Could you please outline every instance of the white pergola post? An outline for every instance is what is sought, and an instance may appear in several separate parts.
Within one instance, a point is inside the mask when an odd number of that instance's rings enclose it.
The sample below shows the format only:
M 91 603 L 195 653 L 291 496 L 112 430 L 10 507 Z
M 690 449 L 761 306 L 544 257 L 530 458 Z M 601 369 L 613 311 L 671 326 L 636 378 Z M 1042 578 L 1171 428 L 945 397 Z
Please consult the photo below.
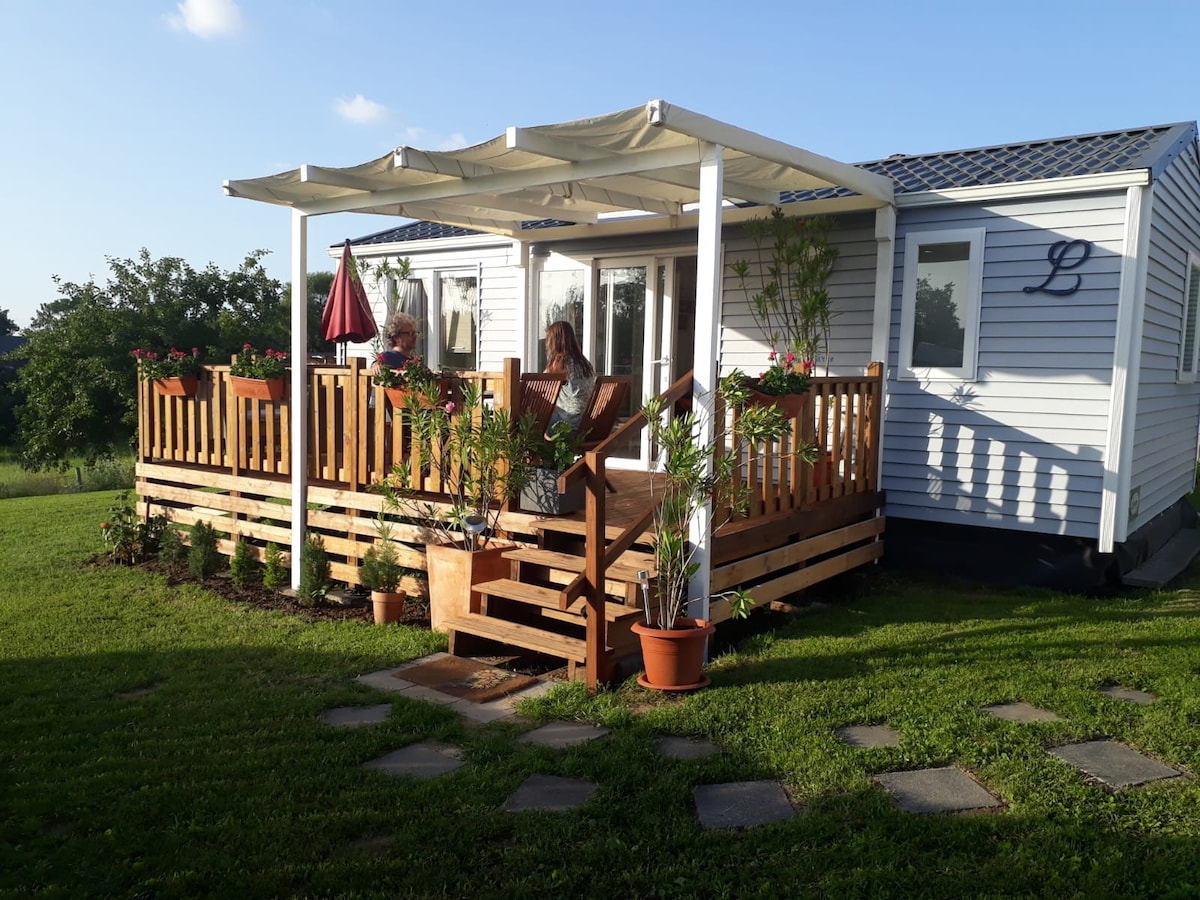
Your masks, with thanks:
M 307 214 L 293 208 L 291 227 L 291 349 L 292 371 L 290 402 L 291 453 L 290 458 L 291 482 L 291 585 L 294 590 L 299 588 L 301 569 L 301 554 L 306 534 L 307 518 L 307 465 L 308 455 L 307 400 Z
M 701 147 L 698 222 L 696 312 L 694 339 L 694 406 L 699 424 L 701 445 L 711 447 L 714 441 L 713 393 L 717 385 L 719 373 L 718 359 L 720 310 L 722 205 L 723 199 L 723 146 L 703 141 Z M 696 550 L 694 560 L 699 566 L 689 585 L 689 615 L 706 619 L 709 615 L 712 503 L 706 503 L 698 511 L 693 521 L 689 538 Z

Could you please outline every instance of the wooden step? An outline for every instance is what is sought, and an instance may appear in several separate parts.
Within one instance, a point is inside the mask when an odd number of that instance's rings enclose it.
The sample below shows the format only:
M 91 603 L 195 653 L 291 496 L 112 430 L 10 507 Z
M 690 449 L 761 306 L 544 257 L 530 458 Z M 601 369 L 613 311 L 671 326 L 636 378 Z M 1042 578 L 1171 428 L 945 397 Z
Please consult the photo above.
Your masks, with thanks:
M 554 588 L 533 585 L 509 579 L 499 579 L 474 585 L 474 589 L 486 597 L 494 597 L 512 600 L 541 608 L 547 616 L 580 625 L 585 625 L 582 612 L 587 603 L 583 597 L 572 602 L 565 612 L 559 608 L 560 592 Z M 605 607 L 605 620 L 611 622 L 642 612 L 639 607 L 625 606 L 616 602 L 606 602 Z
M 586 535 L 586 522 L 581 520 L 565 519 L 547 519 L 534 522 L 533 527 L 537 530 L 544 532 L 554 532 L 582 536 Z M 624 529 L 617 526 L 608 526 L 605 531 L 605 539 L 610 541 L 618 539 L 624 534 Z M 653 533 L 647 530 L 638 538 L 638 543 L 648 544 L 653 543 Z
M 585 662 L 585 640 L 544 631 L 534 627 L 506 621 L 475 613 L 468 613 L 446 620 L 445 627 L 452 633 L 459 632 L 493 640 L 511 646 L 519 647 L 552 656 L 576 662 Z
M 505 554 L 505 558 L 547 567 L 577 574 L 583 572 L 586 564 L 585 558 L 576 555 L 557 551 L 532 548 L 519 548 Z M 607 578 L 629 582 L 640 582 L 638 571 L 648 571 L 648 578 L 654 578 L 656 574 L 654 553 L 630 550 L 625 552 L 607 571 Z

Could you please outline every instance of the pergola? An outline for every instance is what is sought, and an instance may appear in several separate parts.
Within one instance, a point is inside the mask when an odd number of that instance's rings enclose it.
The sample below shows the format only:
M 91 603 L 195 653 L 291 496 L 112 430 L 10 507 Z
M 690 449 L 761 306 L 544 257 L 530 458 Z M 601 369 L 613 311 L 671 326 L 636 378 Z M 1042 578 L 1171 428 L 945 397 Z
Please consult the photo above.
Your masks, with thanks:
M 292 208 L 292 359 L 306 356 L 307 217 L 349 211 L 426 220 L 509 236 L 523 244 L 547 237 L 543 229 L 523 229 L 522 223 L 535 218 L 572 223 L 554 229 L 555 239 L 656 232 L 696 227 L 698 231 L 694 378 L 699 405 L 717 382 L 721 225 L 762 214 L 761 205 L 778 205 L 784 192 L 844 189 L 804 204 L 811 213 L 875 209 L 877 239 L 887 243 L 887 253 L 879 253 L 875 321 L 886 323 L 894 229 L 893 185 L 889 179 L 655 99 L 640 106 L 601 116 L 530 128 L 512 127 L 489 141 L 456 151 L 440 152 L 401 147 L 377 159 L 344 169 L 307 165 L 276 175 L 224 182 L 225 194 Z M 307 430 L 301 416 L 292 419 L 292 554 L 298 561 L 305 534 Z M 292 378 L 292 409 L 304 409 L 304 379 Z M 707 547 L 708 517 L 699 516 L 693 540 L 701 548 Z M 707 559 L 701 550 L 699 594 L 707 597 Z M 300 566 L 292 565 L 294 583 Z

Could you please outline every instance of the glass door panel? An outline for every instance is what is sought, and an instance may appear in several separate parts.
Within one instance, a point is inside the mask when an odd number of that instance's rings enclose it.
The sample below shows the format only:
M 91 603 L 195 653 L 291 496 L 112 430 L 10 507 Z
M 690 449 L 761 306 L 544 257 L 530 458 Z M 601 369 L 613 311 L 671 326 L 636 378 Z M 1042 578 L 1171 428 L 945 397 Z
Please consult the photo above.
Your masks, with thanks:
M 595 356 L 593 362 L 600 373 L 627 376 L 631 381 L 631 391 L 621 412 L 620 421 L 624 421 L 643 405 L 645 399 L 644 388 L 645 361 L 647 357 L 647 290 L 648 266 L 644 265 L 599 268 L 596 298 Z M 645 462 L 646 456 L 641 438 L 632 438 L 626 446 L 618 447 L 613 458 Z

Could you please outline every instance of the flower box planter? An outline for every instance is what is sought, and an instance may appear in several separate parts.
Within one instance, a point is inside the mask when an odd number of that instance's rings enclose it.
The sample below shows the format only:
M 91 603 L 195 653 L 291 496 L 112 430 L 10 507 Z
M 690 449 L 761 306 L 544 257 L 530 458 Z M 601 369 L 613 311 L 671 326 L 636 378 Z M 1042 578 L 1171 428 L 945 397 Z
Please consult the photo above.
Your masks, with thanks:
M 280 378 L 272 379 L 258 379 L 230 375 L 229 379 L 232 390 L 235 396 L 243 398 L 278 402 L 282 400 L 284 392 L 284 379 Z
M 750 395 L 749 404 L 757 406 L 776 406 L 789 418 L 796 418 L 804 409 L 810 396 L 808 392 L 796 394 L 787 394 L 775 395 L 762 393 L 750 385 Z
M 426 558 L 429 586 L 431 630 L 446 630 L 445 624 L 448 620 L 479 610 L 481 599 L 479 592 L 472 590 L 472 585 L 508 577 L 512 564 L 502 555 L 516 546 L 511 544 L 494 544 L 484 549 L 472 552 L 457 544 L 431 544 L 426 547 Z
M 429 408 L 434 405 L 442 405 L 450 400 L 450 379 L 438 379 L 438 391 L 436 400 L 432 400 L 423 393 L 406 388 L 399 387 L 393 388 L 387 386 L 383 389 L 393 409 L 401 410 L 409 407 L 409 397 L 414 396 L 420 408 Z
M 558 492 L 558 479 L 561 473 L 557 470 L 535 467 L 530 470 L 529 482 L 522 488 L 520 496 L 520 508 L 525 511 L 538 512 L 549 515 L 563 515 L 579 511 L 584 507 L 585 499 L 586 483 L 581 481 L 571 487 L 565 495 Z
M 153 381 L 156 393 L 162 396 L 190 397 L 196 395 L 198 383 L 198 376 L 194 375 L 161 378 Z

